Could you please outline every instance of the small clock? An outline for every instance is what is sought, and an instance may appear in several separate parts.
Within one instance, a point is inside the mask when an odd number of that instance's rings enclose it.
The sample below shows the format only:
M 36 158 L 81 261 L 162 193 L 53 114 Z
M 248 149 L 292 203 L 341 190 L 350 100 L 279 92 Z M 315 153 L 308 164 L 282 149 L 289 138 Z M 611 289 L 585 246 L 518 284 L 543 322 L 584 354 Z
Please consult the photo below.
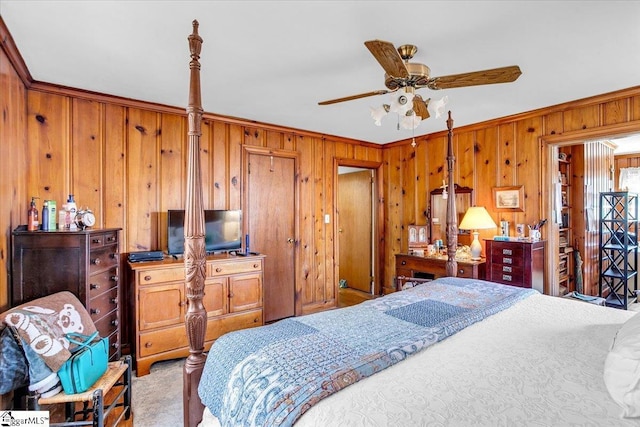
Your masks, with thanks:
M 89 208 L 84 210 L 78 210 L 74 220 L 78 228 L 82 229 L 94 226 L 96 222 L 95 216 Z

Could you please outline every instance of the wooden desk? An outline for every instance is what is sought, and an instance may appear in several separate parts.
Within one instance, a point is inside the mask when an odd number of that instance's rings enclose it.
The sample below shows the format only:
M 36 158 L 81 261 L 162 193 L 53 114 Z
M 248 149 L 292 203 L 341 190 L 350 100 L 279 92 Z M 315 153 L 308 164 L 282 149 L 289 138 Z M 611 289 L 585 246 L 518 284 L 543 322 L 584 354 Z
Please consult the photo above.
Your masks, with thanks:
M 434 279 L 446 276 L 446 258 L 417 256 L 405 254 L 396 254 L 396 277 L 401 276 Z M 485 279 L 485 261 L 459 260 L 458 265 L 457 277 L 481 279 Z

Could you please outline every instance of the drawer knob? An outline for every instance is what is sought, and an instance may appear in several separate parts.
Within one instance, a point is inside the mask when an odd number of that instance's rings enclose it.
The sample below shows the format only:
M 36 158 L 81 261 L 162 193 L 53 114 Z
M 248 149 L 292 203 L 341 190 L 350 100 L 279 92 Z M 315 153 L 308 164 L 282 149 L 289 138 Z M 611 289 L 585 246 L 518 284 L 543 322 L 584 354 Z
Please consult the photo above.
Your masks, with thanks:
M 508 266 L 503 266 L 502 270 L 503 272 L 507 272 L 511 273 L 512 271 L 512 267 Z
M 114 276 L 116 275 L 110 277 L 111 281 L 118 282 L 119 280 L 119 276 Z
M 465 272 L 465 270 L 463 269 L 459 269 L 458 273 L 460 274 L 464 274 Z
M 406 265 L 406 261 L 404 259 L 402 262 L 401 260 L 401 265 Z
M 111 324 L 116 327 L 120 324 L 119 323 L 118 319 L 114 319 L 111 323 Z
M 119 343 L 117 342 L 113 342 L 115 343 L 111 344 L 112 347 L 116 349 L 119 347 Z
M 512 276 L 510 275 L 503 274 L 502 276 L 502 280 L 508 281 L 512 281 Z
M 145 345 L 146 348 L 148 348 L 152 347 L 152 343 L 150 342 L 146 342 Z
M 113 242 L 117 239 L 113 236 L 109 236 L 108 238 L 107 236 L 107 241 L 112 242 Z
M 100 289 L 100 285 L 99 284 L 95 284 L 94 283 L 90 284 L 90 289 L 96 290 L 94 289 Z
M 258 323 L 259 321 L 259 319 L 258 318 L 254 318 L 254 323 Z
M 144 277 L 145 282 L 146 281 L 150 281 L 152 278 L 152 277 L 148 275 Z
M 109 256 L 112 260 L 113 259 L 117 258 L 118 254 L 119 253 L 116 252 L 109 254 Z
M 96 314 L 96 315 L 100 314 L 101 310 L 100 312 L 100 309 L 92 309 L 90 310 L 91 314 Z
M 95 265 L 99 265 L 101 262 L 99 258 L 96 258 L 91 260 L 91 263 Z
M 110 300 L 112 304 L 116 304 L 117 306 L 118 298 L 116 297 L 112 297 L 114 298 L 110 298 L 112 299 Z
M 502 251 L 503 255 L 512 255 L 512 250 L 510 249 L 503 249 Z
M 220 267 L 216 267 L 215 271 L 219 273 L 220 272 L 222 272 L 222 268 Z
M 255 269 L 259 268 L 259 264 L 255 263 L 257 264 L 253 264 L 253 268 Z
M 97 238 L 93 238 L 95 239 L 92 239 L 92 243 L 97 244 L 101 243 L 101 239 Z

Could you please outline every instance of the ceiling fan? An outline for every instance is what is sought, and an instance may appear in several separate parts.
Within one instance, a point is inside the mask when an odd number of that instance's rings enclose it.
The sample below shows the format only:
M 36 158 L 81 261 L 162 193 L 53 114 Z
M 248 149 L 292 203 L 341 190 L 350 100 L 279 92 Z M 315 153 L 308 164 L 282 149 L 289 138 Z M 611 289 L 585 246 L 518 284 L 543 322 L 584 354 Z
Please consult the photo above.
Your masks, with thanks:
M 414 114 L 422 119 L 429 118 L 428 104 L 429 98 L 425 101 L 420 95 L 415 93 L 415 89 L 427 88 L 435 90 L 501 83 L 513 82 L 522 74 L 519 66 L 510 66 L 486 70 L 436 77 L 430 77 L 430 69 L 426 65 L 410 61 L 419 49 L 413 45 L 402 45 L 396 49 L 392 43 L 379 40 L 371 40 L 364 43 L 385 71 L 385 85 L 387 89 L 373 91 L 320 102 L 319 105 L 328 105 L 378 95 L 392 93 L 402 89 L 404 93 L 411 94 L 413 106 L 402 113 Z M 404 98 L 404 103 L 408 102 L 408 98 Z M 401 97 L 398 101 L 403 104 Z M 388 106 L 384 107 L 388 112 Z

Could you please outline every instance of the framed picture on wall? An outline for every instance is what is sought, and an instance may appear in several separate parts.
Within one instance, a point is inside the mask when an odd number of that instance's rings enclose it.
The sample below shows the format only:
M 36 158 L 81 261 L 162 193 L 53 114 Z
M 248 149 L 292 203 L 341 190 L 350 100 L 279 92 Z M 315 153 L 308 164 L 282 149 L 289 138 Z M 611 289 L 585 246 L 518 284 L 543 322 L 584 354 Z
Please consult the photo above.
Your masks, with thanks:
M 524 186 L 506 186 L 504 187 L 493 187 L 493 198 L 495 210 L 498 211 L 524 212 Z
M 416 226 L 418 225 L 409 225 L 408 228 L 408 248 L 420 248 L 428 246 L 427 229 L 427 225 Z

